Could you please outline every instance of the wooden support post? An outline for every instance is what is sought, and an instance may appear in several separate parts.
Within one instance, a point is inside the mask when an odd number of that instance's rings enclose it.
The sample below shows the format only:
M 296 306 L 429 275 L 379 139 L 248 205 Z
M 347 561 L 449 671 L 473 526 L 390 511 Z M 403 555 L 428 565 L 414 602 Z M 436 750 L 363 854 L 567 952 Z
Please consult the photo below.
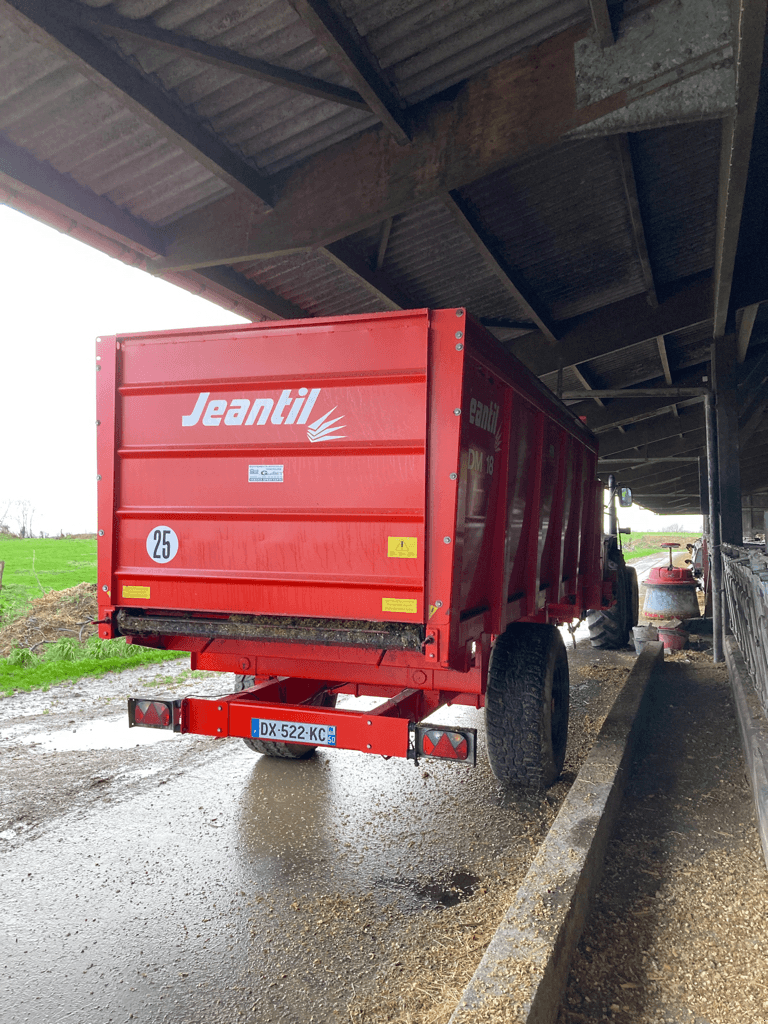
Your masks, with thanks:
M 742 545 L 741 478 L 739 461 L 738 406 L 735 376 L 736 354 L 736 334 L 730 333 L 713 343 L 712 362 L 716 403 L 717 435 L 719 463 L 720 513 L 721 542 L 734 545 Z
M 719 507 L 719 486 L 717 429 L 714 396 L 709 395 L 705 401 L 708 472 L 708 491 L 710 531 L 708 541 L 710 564 L 710 576 L 713 622 L 713 659 L 715 663 L 723 661 L 723 639 L 722 564 Z

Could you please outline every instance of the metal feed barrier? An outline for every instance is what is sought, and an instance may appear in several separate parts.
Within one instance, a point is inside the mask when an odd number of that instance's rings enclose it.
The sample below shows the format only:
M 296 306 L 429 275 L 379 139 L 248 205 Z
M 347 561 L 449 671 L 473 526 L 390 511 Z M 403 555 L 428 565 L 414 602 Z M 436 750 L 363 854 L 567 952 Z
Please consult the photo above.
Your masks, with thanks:
M 722 545 L 723 579 L 731 631 L 735 636 L 766 715 L 768 717 L 768 556 L 762 550 Z

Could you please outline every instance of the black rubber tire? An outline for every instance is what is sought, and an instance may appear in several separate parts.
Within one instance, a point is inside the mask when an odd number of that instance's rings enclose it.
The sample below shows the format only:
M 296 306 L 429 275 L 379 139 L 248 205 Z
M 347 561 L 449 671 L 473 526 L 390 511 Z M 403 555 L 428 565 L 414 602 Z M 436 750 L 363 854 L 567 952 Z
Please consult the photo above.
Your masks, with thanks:
M 305 759 L 312 755 L 316 749 L 316 745 L 311 745 L 255 740 L 244 737 L 243 741 L 248 748 L 257 753 L 272 757 L 287 759 Z M 320 691 L 308 704 L 321 707 L 335 707 L 337 694 L 331 694 L 326 691 Z M 252 686 L 254 682 L 254 677 L 243 675 L 235 675 L 235 692 L 239 692 Z
M 569 711 L 569 670 L 566 649 L 558 629 L 554 625 L 520 623 L 511 625 L 495 640 L 490 657 L 485 708 L 487 749 L 490 765 L 495 776 L 503 783 L 512 783 L 531 789 L 540 790 L 553 784 L 561 773 L 566 753 Z
M 639 619 L 639 588 L 636 570 L 633 567 L 625 566 L 627 582 L 628 600 L 629 624 L 630 629 L 638 625 Z
M 628 645 L 631 626 L 631 615 L 629 590 L 630 582 L 627 577 L 628 570 L 623 561 L 623 556 L 618 554 L 613 565 L 618 573 L 617 602 L 610 608 L 590 611 L 587 618 L 590 640 L 593 647 L 607 649 L 619 649 Z

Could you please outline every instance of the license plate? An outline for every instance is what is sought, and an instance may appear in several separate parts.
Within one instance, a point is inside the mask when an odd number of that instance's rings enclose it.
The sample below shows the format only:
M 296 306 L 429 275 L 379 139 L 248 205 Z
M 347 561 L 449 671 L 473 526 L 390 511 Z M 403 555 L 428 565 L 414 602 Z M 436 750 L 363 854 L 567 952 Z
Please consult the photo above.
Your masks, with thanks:
M 336 746 L 336 726 L 304 722 L 296 722 L 281 720 L 252 719 L 251 738 L 256 739 L 295 743 Z

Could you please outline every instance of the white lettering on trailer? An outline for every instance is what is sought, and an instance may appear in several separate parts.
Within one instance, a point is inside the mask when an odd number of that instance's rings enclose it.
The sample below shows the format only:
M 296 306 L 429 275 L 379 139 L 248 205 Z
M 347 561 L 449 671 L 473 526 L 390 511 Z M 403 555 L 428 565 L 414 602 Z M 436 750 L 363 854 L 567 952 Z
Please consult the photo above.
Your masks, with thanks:
M 474 398 L 472 398 L 470 404 L 470 411 L 469 422 L 495 435 L 497 429 L 497 425 L 500 408 L 496 403 L 492 402 L 488 406 Z
M 252 399 L 239 397 L 231 399 L 210 399 L 210 392 L 199 393 L 192 412 L 182 416 L 182 427 L 192 427 L 198 424 L 208 427 L 220 426 L 223 418 L 224 426 L 261 426 L 269 422 L 277 426 L 306 425 L 322 389 L 301 387 L 295 397 L 291 388 L 282 390 L 278 399 L 268 397 Z M 337 432 L 346 426 L 339 422 L 343 416 L 328 419 L 338 407 L 334 407 L 307 426 L 307 438 L 313 443 L 321 441 L 339 439 L 345 437 Z

